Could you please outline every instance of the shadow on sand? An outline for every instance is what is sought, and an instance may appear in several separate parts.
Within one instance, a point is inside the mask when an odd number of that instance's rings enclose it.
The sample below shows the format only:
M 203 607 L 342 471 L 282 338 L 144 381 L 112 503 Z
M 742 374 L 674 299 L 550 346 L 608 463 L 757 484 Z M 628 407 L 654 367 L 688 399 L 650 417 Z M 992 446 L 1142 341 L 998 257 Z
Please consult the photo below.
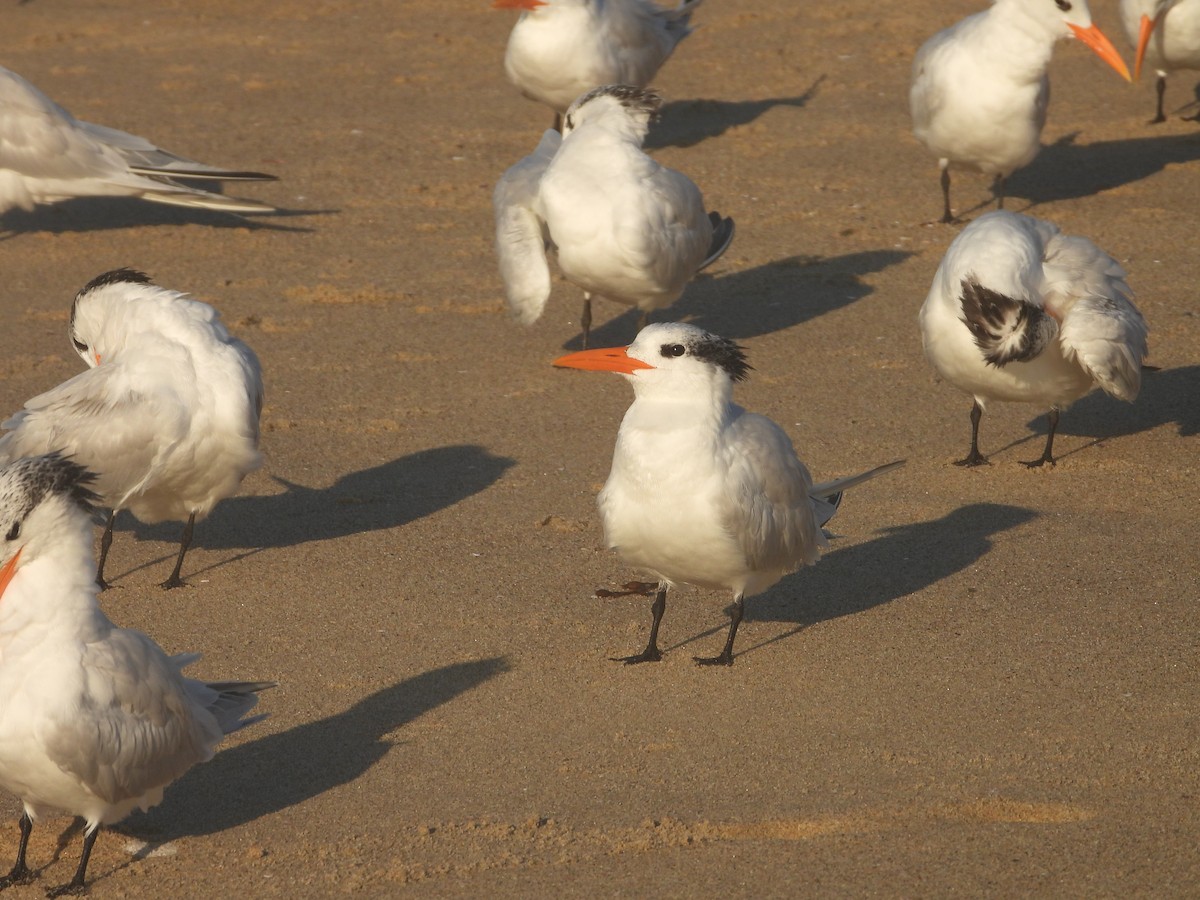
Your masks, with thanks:
M 986 503 L 964 506 L 939 519 L 883 529 L 882 536 L 863 544 L 826 553 L 817 565 L 803 568 L 762 595 L 746 600 L 744 621 L 791 622 L 798 626 L 782 634 L 756 644 L 750 644 L 752 629 L 738 633 L 747 642 L 735 651 L 735 657 L 775 642 L 792 637 L 811 625 L 864 611 L 909 596 L 971 566 L 989 552 L 992 546 L 991 536 L 1033 520 L 1039 513 L 1023 507 Z M 725 629 L 724 624 L 684 640 L 680 646 Z
M 260 549 L 290 547 L 311 541 L 328 540 L 358 533 L 397 527 L 447 508 L 491 486 L 515 463 L 511 458 L 495 456 L 477 445 L 457 445 L 423 450 L 362 471 L 349 473 L 327 488 L 312 489 L 278 478 L 274 479 L 288 488 L 283 493 L 266 496 L 237 496 L 221 502 L 206 521 L 196 526 L 194 545 L 210 549 Z M 139 539 L 177 541 L 181 526 L 176 522 L 155 525 L 133 524 Z M 126 512 L 118 524 L 127 524 L 131 518 Z
M 1126 404 L 1098 390 L 1092 392 L 1072 405 L 1061 417 L 1058 433 L 1104 439 L 1139 433 L 1167 424 L 1174 424 L 1181 437 L 1194 436 L 1200 432 L 1200 365 L 1144 373 L 1141 392 L 1133 404 Z M 1044 436 L 1046 430 L 1046 420 L 1044 414 L 1030 420 L 1029 427 Z
M 118 828 L 155 842 L 220 832 L 286 809 L 357 779 L 388 753 L 395 742 L 387 736 L 427 712 L 450 701 L 510 669 L 503 657 L 447 665 L 405 680 L 366 697 L 344 712 L 218 752 L 212 760 L 194 768 L 167 790 L 162 805 L 144 814 L 136 814 Z
M 780 97 L 749 101 L 727 101 L 707 99 L 681 100 L 664 104 L 660 120 L 653 124 L 644 146 L 648 150 L 670 147 L 691 147 L 706 139 L 718 136 L 733 128 L 749 124 L 774 107 L 804 108 L 816 95 L 826 76 L 822 75 L 803 93 L 793 97 Z
M 863 276 L 879 272 L 914 255 L 910 250 L 871 250 L 830 257 L 794 256 L 743 271 L 714 277 L 700 275 L 673 306 L 651 313 L 650 322 L 689 321 L 724 337 L 744 339 L 785 330 L 851 304 L 874 292 L 874 288 L 862 280 Z M 590 330 L 592 347 L 626 345 L 635 338 L 640 312 L 631 306 L 624 313 Z M 583 345 L 581 332 L 563 344 L 565 349 L 578 349 Z M 593 304 L 599 312 L 614 305 L 598 298 Z
M 1027 167 L 1016 172 L 1007 182 L 1007 196 L 1028 199 L 1029 205 L 1024 211 L 1049 202 L 1086 197 L 1147 178 L 1174 164 L 1185 164 L 1200 160 L 1200 135 L 1148 136 L 1076 145 L 1074 132 L 1043 148 L 1038 157 Z

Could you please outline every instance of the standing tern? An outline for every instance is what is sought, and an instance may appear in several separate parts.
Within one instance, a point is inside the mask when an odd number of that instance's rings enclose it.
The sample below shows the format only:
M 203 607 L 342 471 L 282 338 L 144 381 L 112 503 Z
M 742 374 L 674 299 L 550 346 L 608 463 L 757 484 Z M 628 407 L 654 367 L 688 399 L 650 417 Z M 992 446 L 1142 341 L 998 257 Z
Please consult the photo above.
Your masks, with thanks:
M 748 412 L 731 401 L 732 385 L 745 378 L 750 368 L 740 345 L 688 324 L 663 323 L 647 326 L 629 347 L 579 352 L 556 359 L 556 366 L 621 373 L 631 382 L 636 397 L 620 425 L 610 475 L 598 499 L 607 544 L 628 564 L 653 573 L 658 582 L 649 641 L 644 652 L 618 660 L 630 664 L 661 660 L 657 639 L 669 588 L 680 583 L 732 591 L 734 600 L 726 643 L 719 656 L 694 658 L 701 665 L 732 665 L 734 640 L 744 611 L 744 597 L 758 594 L 803 565 L 815 563 L 827 542 L 821 528 L 837 510 L 844 490 L 904 464 L 900 460 L 854 476 L 815 486 L 784 431 L 770 419 Z
M 1134 401 L 1140 387 L 1142 360 L 1147 356 L 1147 324 L 1135 306 L 1121 265 L 1085 237 L 1064 235 L 1054 224 L 1023 215 L 999 211 L 986 214 L 965 228 L 947 249 L 919 315 L 925 352 L 937 372 L 951 384 L 974 397 L 970 453 L 956 465 L 975 466 L 988 463 L 977 447 L 979 422 L 988 400 L 1027 402 L 1049 408 L 1049 430 L 1042 457 L 1024 464 L 1031 468 L 1054 463 L 1053 442 L 1060 410 L 1097 386 L 1119 399 Z
M 80 863 L 71 882 L 48 895 L 83 893 L 89 856 L 101 825 L 120 821 L 136 808 L 147 809 L 161 801 L 164 788 L 196 764 L 210 759 L 223 736 L 255 720 L 242 719 L 257 702 L 256 692 L 275 686 L 273 682 L 202 682 L 182 677 L 181 669 L 200 657 L 192 653 L 169 657 L 145 634 L 115 626 L 99 608 L 91 535 L 92 472 L 57 454 L 17 460 L 0 471 L 0 688 L 0 788 L 18 796 L 24 805 L 15 865 L 0 881 L 0 888 L 32 882 L 37 874 L 26 865 L 26 849 L 34 821 L 56 809 L 84 818 L 86 826 Z
M 649 311 L 673 304 L 696 273 L 723 255 L 734 237 L 734 220 L 706 212 L 700 189 L 683 174 L 660 165 L 643 152 L 642 145 L 650 122 L 662 105 L 658 93 L 625 85 L 609 85 L 594 89 L 576 100 L 567 112 L 563 135 L 547 130 L 534 153 L 509 169 L 501 178 L 494 192 L 497 252 L 508 304 L 518 320 L 528 325 L 542 314 L 551 290 L 547 251 L 555 253 L 562 275 L 585 292 L 582 316 L 583 346 L 587 348 L 593 294 L 639 308 L 643 326 Z
M 259 363 L 251 348 L 229 334 L 213 306 L 152 284 L 144 273 L 120 268 L 95 277 L 75 297 L 69 328 L 70 339 L 89 369 L 27 402 L 22 410 L 0 424 L 8 433 L 0 437 L 0 462 L 61 450 L 97 474 L 96 490 L 112 510 L 104 532 L 98 575 L 101 586 L 116 511 L 127 508 L 142 521 L 186 520 L 175 568 L 162 587 L 182 586 L 181 570 L 196 520 L 205 518 L 218 501 L 235 493 L 244 476 L 261 465 L 258 443 L 263 390 Z
M 171 154 L 139 136 L 78 120 L 19 75 L 0 66 L 0 215 L 15 206 L 31 212 L 36 204 L 47 204 L 77 197 L 100 196 L 133 196 L 160 203 L 238 213 L 272 212 L 275 208 L 255 201 L 234 199 L 182 183 L 190 181 L 240 181 L 275 180 L 275 176 L 254 172 L 221 169 Z
M 690 17 L 703 0 L 682 0 L 676 8 L 663 8 L 648 0 L 495 0 L 493 8 L 523 10 L 510 35 L 504 61 L 507 77 L 526 97 L 551 107 L 556 113 L 554 128 L 560 129 L 562 115 L 576 98 L 597 86 L 620 83 L 646 88 L 680 41 L 691 33 Z
M 921 46 L 914 60 L 909 103 L 915 136 L 939 158 L 944 206 L 943 223 L 953 222 L 949 197 L 951 168 L 975 170 L 996 176 L 993 189 L 999 208 L 1003 208 L 1005 179 L 1014 171 L 1030 163 L 1037 154 L 1049 96 L 1047 70 L 1056 41 L 1075 35 L 1128 81 L 1130 72 L 1109 40 L 1093 25 L 1086 0 L 996 0 L 990 9 L 973 15 L 935 34 Z
M 1123 26 L 1130 41 L 1136 48 L 1134 74 L 1138 79 L 1144 62 L 1148 62 L 1157 72 L 1156 90 L 1157 98 L 1156 115 L 1152 123 L 1165 122 L 1164 101 L 1167 75 L 1174 70 L 1200 70 L 1200 0 L 1121 0 L 1120 7 Z

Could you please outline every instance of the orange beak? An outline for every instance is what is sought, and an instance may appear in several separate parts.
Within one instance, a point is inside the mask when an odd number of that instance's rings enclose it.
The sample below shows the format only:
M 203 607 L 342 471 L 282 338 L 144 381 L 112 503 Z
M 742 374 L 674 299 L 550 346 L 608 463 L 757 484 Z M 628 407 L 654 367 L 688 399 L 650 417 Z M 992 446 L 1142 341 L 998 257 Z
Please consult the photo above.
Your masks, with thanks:
M 546 0 L 494 0 L 492 7 L 494 9 L 509 9 L 532 10 L 547 4 Z
M 1165 9 L 1152 19 L 1146 15 L 1142 16 L 1140 22 L 1139 36 L 1136 50 L 1135 63 L 1135 78 L 1139 78 L 1143 63 L 1146 49 L 1153 32 L 1159 25 L 1165 13 Z
M 22 550 L 18 550 L 16 554 L 0 569 L 0 597 L 2 597 L 8 585 L 14 576 Z
M 655 367 L 642 361 L 628 356 L 625 347 L 589 350 L 566 355 L 554 361 L 553 366 L 598 371 L 610 371 L 625 374 L 632 374 L 640 369 L 651 369 Z
M 1112 44 L 1095 25 L 1085 28 L 1073 24 L 1067 23 L 1074 35 L 1120 74 L 1127 81 L 1133 81 L 1127 67 L 1120 55 Z

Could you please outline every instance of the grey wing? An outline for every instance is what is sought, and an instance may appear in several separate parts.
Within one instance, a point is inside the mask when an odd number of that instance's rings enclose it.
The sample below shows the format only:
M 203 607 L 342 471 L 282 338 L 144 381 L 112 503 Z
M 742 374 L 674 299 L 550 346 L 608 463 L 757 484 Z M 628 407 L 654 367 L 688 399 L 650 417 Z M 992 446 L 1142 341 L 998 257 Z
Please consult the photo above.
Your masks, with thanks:
M 212 716 L 192 702 L 177 666 L 151 639 L 137 632 L 115 628 L 105 639 L 86 645 L 81 662 L 85 689 L 78 709 L 50 725 L 44 733 L 45 749 L 58 766 L 78 778 L 96 794 L 112 804 L 138 798 L 173 781 L 197 763 L 209 759 L 223 734 Z
M 787 570 L 815 562 L 827 542 L 820 530 L 810 497 L 812 482 L 808 470 L 796 455 L 790 439 L 773 421 L 757 414 L 741 412 L 728 428 L 725 450 L 729 467 L 727 506 L 729 530 L 740 538 L 748 565 L 755 570 Z
M 156 460 L 187 433 L 188 417 L 179 398 L 170 392 L 145 393 L 130 382 L 119 363 L 95 367 L 28 401 L 24 409 L 0 424 L 8 433 L 0 437 L 0 460 L 8 460 L 60 450 L 98 475 L 97 490 L 109 506 L 120 507 L 128 496 L 135 494 L 155 471 Z
M 551 282 L 546 252 L 548 236 L 539 208 L 538 194 L 542 177 L 561 144 L 561 135 L 557 131 L 547 130 L 533 153 L 507 170 L 497 184 L 493 197 L 496 232 L 496 248 L 507 301 L 511 311 L 523 324 L 530 324 L 541 315 L 550 294 Z
M 1139 311 L 1123 296 L 1118 294 L 1111 296 L 1089 296 L 1078 300 L 1064 319 L 1060 340 L 1065 354 L 1076 359 L 1107 393 L 1126 401 L 1134 401 L 1140 389 L 1142 362 L 1148 354 L 1148 326 Z
M 130 170 L 139 174 L 168 176 L 173 179 L 243 180 L 277 180 L 276 176 L 257 172 L 225 169 L 198 162 L 166 151 L 142 137 L 97 124 L 76 120 L 76 125 L 101 143 L 113 149 L 124 161 Z

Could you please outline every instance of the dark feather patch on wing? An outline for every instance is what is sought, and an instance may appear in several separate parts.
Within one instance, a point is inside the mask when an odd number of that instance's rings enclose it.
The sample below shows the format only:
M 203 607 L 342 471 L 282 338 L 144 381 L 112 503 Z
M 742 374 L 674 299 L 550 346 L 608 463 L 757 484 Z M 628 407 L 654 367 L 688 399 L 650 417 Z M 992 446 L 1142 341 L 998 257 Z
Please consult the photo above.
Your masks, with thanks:
M 960 302 L 963 320 L 988 364 L 999 367 L 1015 361 L 1025 361 L 1036 357 L 1057 336 L 1058 324 L 1040 308 L 1030 303 L 989 289 L 969 277 L 963 279 Z
M 714 364 L 723 369 L 733 381 L 737 382 L 745 379 L 752 368 L 747 361 L 744 348 L 729 339 L 706 332 L 703 337 L 688 345 L 688 352 L 698 358 Z

